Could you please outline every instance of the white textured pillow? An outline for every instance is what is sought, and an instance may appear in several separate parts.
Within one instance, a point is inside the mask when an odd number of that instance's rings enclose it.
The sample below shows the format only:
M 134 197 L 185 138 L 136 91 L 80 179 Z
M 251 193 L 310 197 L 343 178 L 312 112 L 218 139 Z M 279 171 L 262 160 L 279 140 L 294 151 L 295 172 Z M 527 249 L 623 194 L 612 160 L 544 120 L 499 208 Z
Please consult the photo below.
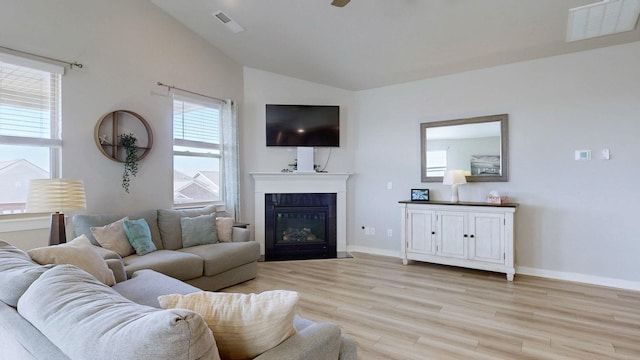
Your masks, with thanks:
M 231 242 L 233 241 L 232 237 L 233 225 L 235 221 L 232 217 L 216 217 L 216 224 L 218 239 L 219 242 Z
M 102 247 L 113 251 L 122 257 L 128 256 L 134 253 L 135 251 L 128 238 L 124 229 L 124 221 L 128 221 L 129 217 L 124 217 L 124 218 L 107 225 L 100 227 L 91 227 L 90 230 L 96 239 L 96 240 Z
M 200 314 L 213 332 L 221 357 L 226 360 L 251 359 L 276 346 L 294 334 L 293 320 L 297 303 L 299 298 L 297 292 L 281 290 L 276 290 L 255 294 L 245 294 L 206 292 L 199 292 L 186 295 L 169 295 L 159 296 L 158 300 L 162 308 L 181 308 L 191 310 Z
M 115 284 L 115 278 L 113 272 L 108 266 L 106 262 L 94 248 L 90 241 L 84 234 L 71 241 L 63 244 L 32 249 L 27 252 L 30 257 L 36 262 L 42 265 L 49 264 L 70 264 L 78 267 L 92 275 L 98 280 L 104 284 L 111 286 Z

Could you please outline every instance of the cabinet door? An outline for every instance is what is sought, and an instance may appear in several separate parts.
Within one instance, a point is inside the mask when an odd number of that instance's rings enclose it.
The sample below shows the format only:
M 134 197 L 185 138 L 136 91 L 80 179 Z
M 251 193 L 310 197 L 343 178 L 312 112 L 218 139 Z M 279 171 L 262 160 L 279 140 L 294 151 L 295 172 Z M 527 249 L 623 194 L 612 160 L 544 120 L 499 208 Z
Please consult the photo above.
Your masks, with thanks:
M 435 211 L 416 209 L 408 209 L 407 230 L 408 234 L 407 241 L 407 251 L 409 252 L 425 254 L 435 254 L 434 233 L 434 225 Z
M 504 263 L 504 238 L 505 224 L 504 214 L 496 213 L 469 213 L 469 259 L 486 262 L 499 263 Z
M 438 212 L 438 229 L 437 233 L 438 243 L 438 255 L 442 256 L 467 259 L 467 255 L 466 234 L 465 229 L 467 229 L 467 212 L 440 211 L 442 212 Z

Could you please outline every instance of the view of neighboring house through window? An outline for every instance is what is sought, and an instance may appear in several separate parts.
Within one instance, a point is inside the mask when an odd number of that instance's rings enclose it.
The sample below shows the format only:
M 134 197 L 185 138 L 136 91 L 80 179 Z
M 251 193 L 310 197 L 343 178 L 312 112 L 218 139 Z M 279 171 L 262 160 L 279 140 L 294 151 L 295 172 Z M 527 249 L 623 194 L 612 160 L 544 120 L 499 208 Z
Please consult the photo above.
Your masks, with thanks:
M 61 83 L 62 67 L 0 53 L 0 190 L 0 214 L 21 213 L 25 210 L 28 186 L 31 179 L 59 177 L 61 138 Z
M 176 97 L 173 102 L 174 172 L 174 205 L 191 205 L 209 203 L 222 203 L 224 198 L 223 190 L 222 159 L 221 132 L 221 104 L 210 102 L 202 102 L 198 100 L 188 98 Z
M 444 173 L 447 167 L 447 150 L 432 150 L 426 152 L 426 175 L 429 177 L 433 177 L 444 176 Z

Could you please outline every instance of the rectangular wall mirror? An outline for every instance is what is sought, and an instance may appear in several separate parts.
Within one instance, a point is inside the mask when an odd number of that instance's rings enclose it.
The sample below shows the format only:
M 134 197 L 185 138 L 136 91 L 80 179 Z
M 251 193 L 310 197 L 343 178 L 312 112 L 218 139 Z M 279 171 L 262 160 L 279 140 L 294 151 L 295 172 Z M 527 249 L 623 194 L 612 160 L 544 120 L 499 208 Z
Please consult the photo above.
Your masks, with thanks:
M 433 122 L 421 123 L 421 170 L 422 182 L 442 182 L 444 170 L 465 170 L 467 182 L 508 182 L 508 114 L 497 115 Z

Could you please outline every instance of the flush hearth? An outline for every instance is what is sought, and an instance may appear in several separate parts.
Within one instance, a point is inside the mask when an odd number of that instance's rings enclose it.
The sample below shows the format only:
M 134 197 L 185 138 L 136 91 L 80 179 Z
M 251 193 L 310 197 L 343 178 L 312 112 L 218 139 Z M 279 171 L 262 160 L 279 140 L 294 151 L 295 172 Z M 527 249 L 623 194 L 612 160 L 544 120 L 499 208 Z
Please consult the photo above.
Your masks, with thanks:
M 336 228 L 336 193 L 267 193 L 265 197 L 265 261 L 335 258 L 337 253 L 336 248 L 337 233 Z

